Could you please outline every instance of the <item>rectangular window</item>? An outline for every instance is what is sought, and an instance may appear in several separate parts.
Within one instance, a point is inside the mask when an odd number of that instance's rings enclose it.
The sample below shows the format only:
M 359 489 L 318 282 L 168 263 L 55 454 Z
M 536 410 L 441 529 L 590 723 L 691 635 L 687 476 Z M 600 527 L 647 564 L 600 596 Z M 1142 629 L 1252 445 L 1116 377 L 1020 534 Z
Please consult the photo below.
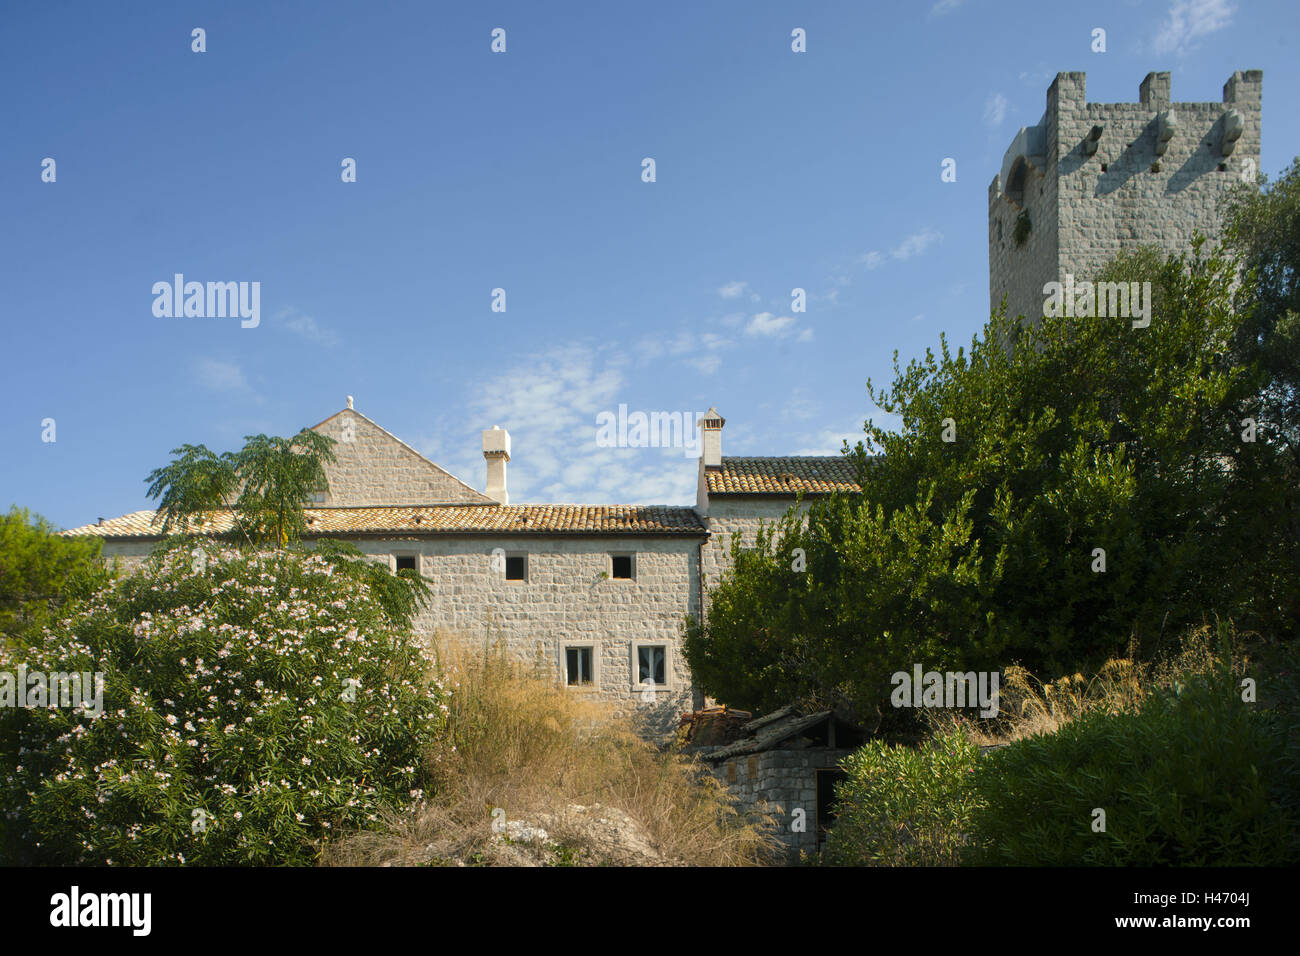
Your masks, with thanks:
M 565 653 L 566 683 L 570 686 L 591 686 L 594 682 L 594 678 L 592 666 L 592 647 L 567 647 Z
M 633 556 L 629 554 L 616 554 L 611 556 L 612 566 L 612 577 L 616 579 L 633 579 L 634 575 L 634 563 Z
M 506 580 L 526 581 L 527 577 L 527 555 L 517 554 L 519 555 L 507 555 L 506 560 Z
M 413 555 L 397 555 L 395 558 L 395 570 L 399 572 L 404 570 L 417 571 L 417 558 Z
M 647 645 L 638 647 L 637 652 L 637 668 L 638 672 L 637 683 L 643 685 L 652 684 L 657 687 L 666 687 L 666 648 L 662 645 Z

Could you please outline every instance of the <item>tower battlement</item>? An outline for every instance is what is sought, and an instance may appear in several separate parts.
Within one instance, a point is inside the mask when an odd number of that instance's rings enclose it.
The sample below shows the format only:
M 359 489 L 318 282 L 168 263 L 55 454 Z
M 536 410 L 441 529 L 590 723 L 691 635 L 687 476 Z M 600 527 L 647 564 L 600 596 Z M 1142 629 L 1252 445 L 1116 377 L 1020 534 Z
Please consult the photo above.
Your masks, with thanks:
M 1172 102 L 1170 73 L 1153 71 L 1141 82 L 1137 103 L 1088 103 L 1084 72 L 1059 72 L 1046 93 L 1046 110 L 1037 125 L 1020 129 L 1004 156 L 1002 167 L 989 186 L 989 267 L 991 308 L 996 309 L 1005 293 L 1009 315 L 1041 316 L 1044 285 L 1070 274 L 1088 280 L 1121 250 L 1153 244 L 1168 252 L 1185 251 L 1197 230 L 1214 241 L 1220 234 L 1218 199 L 1235 182 L 1254 179 L 1259 168 L 1262 108 L 1262 71 L 1236 71 L 1224 86 L 1223 102 Z

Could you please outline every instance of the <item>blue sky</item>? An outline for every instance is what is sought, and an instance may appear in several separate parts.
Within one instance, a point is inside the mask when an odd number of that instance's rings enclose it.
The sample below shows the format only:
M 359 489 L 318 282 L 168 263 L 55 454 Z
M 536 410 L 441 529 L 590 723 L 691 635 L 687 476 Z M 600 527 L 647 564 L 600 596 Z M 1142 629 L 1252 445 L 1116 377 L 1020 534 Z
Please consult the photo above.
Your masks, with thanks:
M 66 527 L 150 506 L 142 479 L 182 442 L 234 449 L 248 433 L 290 434 L 337 412 L 351 393 L 358 409 L 477 488 L 485 483 L 479 431 L 498 423 L 513 435 L 510 490 L 514 502 L 690 503 L 696 463 L 681 450 L 597 448 L 595 417 L 604 410 L 723 412 L 725 455 L 834 454 L 871 413 L 864 382 L 887 383 L 895 348 L 905 361 L 947 335 L 965 343 L 987 319 L 986 191 L 1017 128 L 1037 122 L 1056 71 L 1086 70 L 1089 100 L 1134 102 L 1147 71 L 1171 70 L 1174 101 L 1218 101 L 1233 69 L 1264 70 L 1263 171 L 1274 178 L 1300 150 L 1295 4 L 1186 0 L 1079 4 L 1027 2 L 747 3 L 255 3 L 11 4 L 0 17 L 0 193 L 6 412 L 0 419 L 0 507 L 17 502 Z M 193 281 L 260 281 L 261 324 L 244 329 L 237 318 L 156 318 L 152 285 L 178 273 Z M 1107 29 L 1107 52 L 1090 51 L 1092 28 Z M 940 182 L 943 158 L 957 159 L 957 182 Z M 807 30 L 807 53 L 791 52 L 793 28 Z M 491 30 L 506 30 L 506 53 L 491 53 Z M 206 29 L 206 53 L 191 52 L 193 27 Z M 357 182 L 341 182 L 343 158 L 356 159 Z M 794 287 L 807 290 L 807 312 L 791 311 Z M 492 289 L 506 289 L 506 312 L 491 312 Z M 41 182 L 43 158 L 56 159 L 56 182 Z M 643 158 L 655 159 L 657 182 L 642 182 Z M 41 441 L 45 418 L 55 419 L 55 442 Z

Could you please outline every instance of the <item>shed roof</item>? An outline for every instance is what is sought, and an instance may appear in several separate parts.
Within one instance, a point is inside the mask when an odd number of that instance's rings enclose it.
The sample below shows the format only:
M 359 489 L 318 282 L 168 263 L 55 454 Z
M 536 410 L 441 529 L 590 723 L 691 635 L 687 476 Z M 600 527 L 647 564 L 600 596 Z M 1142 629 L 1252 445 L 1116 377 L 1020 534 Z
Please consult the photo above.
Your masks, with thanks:
M 794 705 L 788 705 L 766 715 L 749 721 L 739 728 L 739 739 L 718 748 L 699 748 L 701 758 L 713 762 L 718 762 L 731 758 L 779 748 L 781 744 L 803 735 L 820 725 L 833 720 L 845 740 L 860 739 L 863 735 L 861 729 L 832 710 L 804 713 Z

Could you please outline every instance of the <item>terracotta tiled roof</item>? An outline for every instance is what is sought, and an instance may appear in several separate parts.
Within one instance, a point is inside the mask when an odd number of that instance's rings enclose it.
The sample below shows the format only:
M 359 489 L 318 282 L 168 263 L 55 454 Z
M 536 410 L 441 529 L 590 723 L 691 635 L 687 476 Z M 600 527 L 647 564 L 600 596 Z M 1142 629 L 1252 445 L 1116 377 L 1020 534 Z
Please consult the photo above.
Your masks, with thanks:
M 693 508 L 669 506 L 561 505 L 449 505 L 306 509 L 310 536 L 321 535 L 382 533 L 591 534 L 704 535 L 708 531 Z M 155 511 L 147 510 L 64 531 L 65 535 L 82 537 L 131 538 L 160 538 L 162 525 L 153 523 Z M 221 533 L 230 530 L 233 522 L 230 512 L 220 512 L 202 530 Z
M 858 492 L 857 474 L 851 460 L 839 455 L 811 457 L 722 457 L 720 468 L 705 470 L 709 495 L 738 494 L 760 494 L 793 495 L 802 492 L 809 494 L 828 494 L 835 491 Z

